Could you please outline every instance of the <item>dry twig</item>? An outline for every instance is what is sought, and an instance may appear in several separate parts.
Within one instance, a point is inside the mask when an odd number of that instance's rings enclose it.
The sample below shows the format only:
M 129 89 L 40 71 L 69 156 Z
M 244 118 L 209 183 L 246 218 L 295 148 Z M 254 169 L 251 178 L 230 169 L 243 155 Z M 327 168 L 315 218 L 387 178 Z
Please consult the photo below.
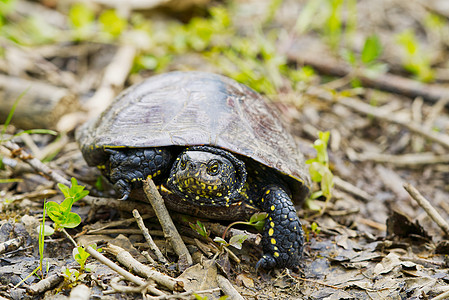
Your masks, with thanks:
M 446 221 L 437 211 L 426 198 L 423 197 L 417 189 L 410 184 L 405 182 L 404 187 L 405 189 L 410 195 L 426 212 L 429 216 L 445 233 L 445 234 L 449 236 L 449 225 Z
M 129 269 L 138 274 L 145 277 L 145 278 L 153 280 L 157 283 L 173 291 L 183 291 L 184 283 L 171 277 L 154 270 L 150 267 L 145 265 L 134 259 L 130 253 L 120 247 L 110 244 L 109 243 L 105 250 L 115 255 L 118 261 Z
M 357 154 L 356 159 L 363 161 L 372 161 L 380 163 L 384 163 L 393 164 L 399 166 L 419 166 L 432 164 L 449 163 L 449 154 L 443 155 L 436 155 L 433 153 L 428 152 L 422 153 L 415 153 L 400 155 L 394 155 L 379 153 L 368 153 L 364 152 L 366 153 Z
M 2 243 L 0 243 L 0 254 L 2 254 L 8 252 L 13 251 L 17 249 L 22 245 L 25 240 L 25 237 L 21 236 L 20 235 L 19 237 L 12 239 L 6 241 Z
M 54 274 L 30 286 L 29 291 L 32 294 L 39 294 L 48 290 L 54 287 L 58 284 L 63 281 L 64 277 L 62 275 L 58 274 Z
M 144 191 L 146 196 L 154 210 L 158 218 L 164 232 L 166 239 L 169 240 L 172 245 L 175 252 L 181 259 L 182 257 L 187 260 L 187 264 L 192 265 L 193 261 L 191 256 L 189 252 L 177 230 L 165 206 L 163 199 L 159 193 L 153 181 L 149 178 L 143 182 Z
M 169 262 L 165 259 L 165 258 L 160 250 L 153 240 L 149 232 L 144 223 L 142 218 L 139 213 L 137 209 L 133 210 L 133 215 L 138 225 L 150 248 L 154 253 L 160 262 L 164 263 L 165 264 Z
M 139 286 L 145 286 L 147 283 L 142 279 L 132 274 L 119 266 L 94 249 L 90 246 L 86 246 L 84 251 L 88 252 L 91 256 L 107 266 L 122 276 L 127 280 Z
M 222 275 L 218 275 L 217 277 L 218 283 L 219 286 L 224 293 L 228 296 L 229 296 L 229 299 L 236 300 L 242 300 L 244 299 L 233 286 L 230 281 L 223 276 Z
M 118 50 L 111 62 L 105 69 L 103 78 L 100 86 L 96 91 L 92 98 L 88 101 L 87 106 L 89 112 L 88 117 L 94 117 L 101 113 L 112 101 L 116 94 L 116 92 L 122 88 L 132 66 L 136 52 L 136 47 L 128 45 L 124 45 L 118 49 Z
M 373 201 L 373 197 L 369 194 L 363 190 L 346 181 L 345 181 L 337 176 L 334 176 L 333 180 L 334 180 L 335 187 L 336 187 L 344 191 L 360 198 L 366 202 L 368 202 Z

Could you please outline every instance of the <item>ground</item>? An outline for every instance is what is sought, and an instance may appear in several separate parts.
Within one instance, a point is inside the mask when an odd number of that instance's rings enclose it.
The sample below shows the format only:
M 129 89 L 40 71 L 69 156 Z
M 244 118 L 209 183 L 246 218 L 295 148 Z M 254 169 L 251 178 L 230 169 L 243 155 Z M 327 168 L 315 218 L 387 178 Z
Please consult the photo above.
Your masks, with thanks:
M 228 282 L 243 299 L 444 299 L 449 297 L 449 225 L 449 134 L 448 8 L 444 1 L 331 0 L 309 1 L 185 1 L 183 7 L 176 0 L 154 6 L 144 1 L 146 7 L 107 7 L 99 1 L 89 3 L 17 0 L 0 3 L 0 123 L 4 124 L 0 139 L 0 299 L 64 299 L 78 294 L 86 299 L 132 299 L 139 297 L 167 299 L 169 294 L 187 291 L 212 299 L 231 293 Z M 318 131 L 331 133 L 327 148 L 329 184 L 314 182 L 315 199 L 297 207 L 306 237 L 304 258 L 296 270 L 255 271 L 255 264 L 261 255 L 260 236 L 250 226 L 233 226 L 229 235 L 243 234 L 248 237 L 241 250 L 229 245 L 221 252 L 210 239 L 222 235 L 227 224 L 200 219 L 210 236 L 204 238 L 189 226 L 198 220 L 174 213 L 170 215 L 192 256 L 192 264 L 183 256 L 179 257 L 164 237 L 161 226 L 149 204 L 116 200 L 97 170 L 86 165 L 74 138 L 75 128 L 103 110 L 122 89 L 154 74 L 172 70 L 198 70 L 215 72 L 229 76 L 264 94 L 280 112 L 279 116 L 293 134 L 307 159 L 316 158 Z M 79 244 L 96 244 L 113 264 L 131 272 L 113 271 L 103 259 L 90 254 L 85 271 L 73 257 L 74 245 L 62 230 L 45 237 L 45 250 L 40 255 L 38 227 L 42 222 L 44 200 L 60 203 L 65 199 L 56 183 L 69 184 L 72 177 L 91 194 L 75 203 L 70 211 L 80 216 L 81 225 L 65 230 Z M 168 261 L 164 264 L 148 245 L 132 214 L 133 208 L 139 211 L 154 241 Z M 143 292 L 129 289 L 143 282 L 150 277 L 150 288 Z M 34 272 L 43 256 L 43 269 Z M 326 188 L 333 185 L 326 203 Z M 46 225 L 54 223 L 46 212 Z M 185 293 L 177 297 L 189 298 L 194 296 Z M 39 287 L 46 281 L 53 282 L 47 286 Z

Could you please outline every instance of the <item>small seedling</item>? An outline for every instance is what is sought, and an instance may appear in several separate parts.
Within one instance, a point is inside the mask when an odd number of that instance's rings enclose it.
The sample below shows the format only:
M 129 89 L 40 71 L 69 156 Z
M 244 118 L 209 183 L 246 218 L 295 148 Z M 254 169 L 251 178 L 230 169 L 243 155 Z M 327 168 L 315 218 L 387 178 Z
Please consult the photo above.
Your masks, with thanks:
M 237 234 L 239 235 L 235 235 L 230 238 L 229 242 L 220 237 L 216 237 L 215 236 L 214 241 L 220 244 L 225 247 L 233 246 L 234 247 L 238 249 L 241 249 L 244 241 L 248 238 L 248 236 L 244 234 Z
M 226 234 L 229 229 L 233 226 L 238 224 L 249 225 L 255 227 L 259 232 L 263 229 L 267 215 L 268 214 L 264 212 L 260 212 L 252 215 L 249 221 L 245 222 L 246 221 L 237 221 L 232 223 L 228 225 L 223 234 L 222 237 L 216 237 L 212 240 L 209 236 L 210 234 L 201 222 L 199 221 L 195 224 L 190 224 L 190 227 L 211 242 L 213 241 L 220 244 L 220 245 L 225 247 L 232 246 L 238 249 L 241 249 L 243 242 L 249 237 L 243 234 L 232 236 L 228 243 L 225 239 Z
M 60 228 L 73 228 L 77 226 L 81 223 L 81 219 L 79 215 L 75 213 L 71 212 L 72 204 L 86 196 L 89 192 L 84 190 L 85 187 L 78 185 L 76 180 L 77 179 L 73 178 L 71 179 L 72 185 L 70 188 L 60 183 L 58 185 L 59 188 L 65 196 L 65 200 L 60 204 L 52 201 L 48 202 L 47 201 L 46 210 L 50 218 L 54 222 L 56 231 Z
M 311 231 L 317 234 L 319 234 L 320 233 L 320 229 L 317 223 L 316 222 L 312 222 L 311 227 Z
M 86 252 L 84 248 L 80 246 L 73 248 L 73 251 L 72 255 L 76 262 L 77 261 L 80 265 L 80 272 L 83 272 L 84 270 L 89 271 L 91 271 L 91 268 L 87 265 L 86 264 L 87 258 L 91 255 L 87 252 Z M 97 245 L 95 244 L 91 244 L 90 246 L 94 249 L 101 253 L 102 249 L 100 248 L 97 249 Z
M 226 234 L 229 229 L 233 226 L 238 224 L 254 226 L 258 231 L 262 231 L 265 224 L 265 221 L 267 217 L 267 213 L 263 212 L 259 212 L 252 215 L 249 221 L 245 222 L 246 221 L 237 221 L 232 223 L 228 225 L 223 234 L 221 238 L 217 237 L 213 240 L 225 246 L 232 246 L 238 249 L 241 249 L 243 242 L 249 237 L 246 235 L 236 235 L 230 238 L 229 244 L 225 239 Z
M 306 202 L 310 209 L 318 210 L 314 204 L 312 200 L 322 197 L 326 198 L 325 199 L 325 206 L 332 197 L 333 179 L 333 175 L 329 167 L 329 160 L 327 150 L 328 141 L 330 136 L 330 132 L 323 132 L 319 131 L 319 138 L 315 141 L 313 146 L 317 152 L 317 157 L 306 161 L 309 166 L 309 170 L 311 177 L 312 181 L 320 183 L 321 190 L 314 192 Z M 325 207 L 324 207 L 321 212 L 324 213 Z
M 207 239 L 209 239 L 209 236 L 210 234 L 202 223 L 198 220 L 197 220 L 196 224 L 189 223 L 190 227 L 194 230 L 199 234 Z
M 408 71 L 415 75 L 418 80 L 425 82 L 429 82 L 433 80 L 435 76 L 435 73 L 431 66 L 430 60 L 426 52 L 422 50 L 414 32 L 410 29 L 399 34 L 397 37 L 398 44 L 401 46 L 404 53 L 403 62 L 403 67 Z

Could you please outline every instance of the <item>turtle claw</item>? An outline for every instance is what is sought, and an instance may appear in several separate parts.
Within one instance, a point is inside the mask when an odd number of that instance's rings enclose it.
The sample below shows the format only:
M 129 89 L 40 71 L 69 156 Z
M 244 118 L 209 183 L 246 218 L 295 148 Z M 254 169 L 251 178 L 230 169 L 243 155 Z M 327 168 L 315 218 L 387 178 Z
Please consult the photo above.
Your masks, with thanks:
M 259 269 L 260 268 L 268 270 L 274 268 L 276 265 L 277 264 L 275 259 L 272 255 L 268 254 L 265 254 L 257 263 L 255 268 L 256 270 L 256 274 Z
M 131 191 L 131 187 L 129 183 L 122 179 L 121 179 L 115 183 L 114 186 L 115 191 L 122 196 L 118 199 L 121 200 L 127 200 Z

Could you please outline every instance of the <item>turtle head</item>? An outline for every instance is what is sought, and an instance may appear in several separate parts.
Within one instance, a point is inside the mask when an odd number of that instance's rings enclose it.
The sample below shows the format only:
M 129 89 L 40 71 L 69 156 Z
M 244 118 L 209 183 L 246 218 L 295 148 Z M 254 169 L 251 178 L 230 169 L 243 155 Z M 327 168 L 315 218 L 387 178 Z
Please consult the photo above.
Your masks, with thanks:
M 184 198 L 202 205 L 222 205 L 231 204 L 241 190 L 246 180 L 246 172 L 244 163 L 227 151 L 207 146 L 194 146 L 186 149 L 178 156 L 171 170 L 169 178 L 167 182 L 169 189 Z

